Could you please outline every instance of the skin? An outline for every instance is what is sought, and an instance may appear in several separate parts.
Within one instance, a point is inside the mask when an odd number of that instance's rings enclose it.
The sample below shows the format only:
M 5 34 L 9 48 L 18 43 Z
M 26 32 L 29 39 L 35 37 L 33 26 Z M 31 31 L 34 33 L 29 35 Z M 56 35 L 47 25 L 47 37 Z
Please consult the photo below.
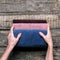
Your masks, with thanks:
M 49 26 L 49 25 L 48 23 L 48 28 L 47 35 L 45 35 L 41 32 L 38 33 L 44 38 L 44 39 L 48 45 L 48 47 L 45 60 L 53 60 L 53 43 L 51 33 Z
M 10 33 L 9 34 L 7 38 L 8 40 L 8 45 L 4 53 L 0 59 L 1 60 L 8 60 L 8 58 L 11 52 L 17 43 L 20 37 L 21 37 L 21 32 L 20 35 L 19 33 L 17 37 L 18 38 L 14 37 L 13 31 L 14 27 L 11 27 Z
M 14 37 L 13 31 L 14 27 L 12 26 L 9 34 L 7 40 L 8 38 L 8 44 L 6 49 L 4 53 L 0 58 L 0 60 L 8 60 L 8 58 L 11 52 L 17 43 L 20 37 L 21 37 L 21 32 L 20 35 L 19 33 L 17 37 L 18 38 Z M 48 31 L 47 35 L 45 35 L 41 32 L 38 33 L 44 38 L 44 39 L 48 45 L 48 47 L 45 60 L 53 60 L 53 43 L 51 34 L 49 26 L 49 23 L 48 25 Z

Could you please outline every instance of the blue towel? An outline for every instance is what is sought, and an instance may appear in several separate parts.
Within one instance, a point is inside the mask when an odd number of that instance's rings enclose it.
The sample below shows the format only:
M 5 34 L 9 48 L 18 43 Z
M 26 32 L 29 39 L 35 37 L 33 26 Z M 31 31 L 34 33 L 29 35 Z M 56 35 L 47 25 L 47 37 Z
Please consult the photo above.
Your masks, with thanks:
M 44 40 L 39 34 L 39 32 L 43 32 L 46 36 L 47 32 L 47 30 L 20 30 L 14 29 L 14 35 L 16 38 L 18 34 L 21 33 L 22 33 L 22 35 L 18 42 L 16 46 L 19 47 L 47 47 L 47 44 Z

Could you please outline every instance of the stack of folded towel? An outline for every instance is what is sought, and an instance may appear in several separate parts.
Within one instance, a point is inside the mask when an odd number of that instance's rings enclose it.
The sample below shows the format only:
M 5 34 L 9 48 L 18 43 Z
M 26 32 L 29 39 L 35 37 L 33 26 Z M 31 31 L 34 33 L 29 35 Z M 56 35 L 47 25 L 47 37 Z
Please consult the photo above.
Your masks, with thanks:
M 13 26 L 15 27 L 14 30 L 14 35 L 16 38 L 18 34 L 21 33 L 22 33 L 22 35 L 18 42 L 16 46 L 19 47 L 43 47 L 41 48 L 47 47 L 47 44 L 44 40 L 40 35 L 39 32 L 43 32 L 46 36 L 47 32 L 47 24 L 46 20 L 13 20 Z

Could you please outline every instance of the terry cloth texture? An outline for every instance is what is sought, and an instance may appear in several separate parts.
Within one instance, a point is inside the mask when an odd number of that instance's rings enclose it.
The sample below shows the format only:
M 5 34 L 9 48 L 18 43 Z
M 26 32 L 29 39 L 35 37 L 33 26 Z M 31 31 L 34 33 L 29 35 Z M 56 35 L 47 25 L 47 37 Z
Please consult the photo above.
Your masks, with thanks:
M 43 32 L 46 36 L 47 32 L 47 23 L 43 21 L 44 22 L 40 21 L 37 21 L 37 23 L 34 19 L 34 21 L 27 21 L 26 19 L 25 23 L 22 19 L 21 21 L 19 20 L 20 21 L 16 20 L 12 22 L 14 23 L 13 24 L 15 28 L 14 31 L 14 35 L 16 38 L 18 34 L 21 33 L 22 33 L 22 35 L 18 42 L 16 46 L 21 47 L 47 47 L 47 44 L 44 40 L 39 34 L 39 32 Z

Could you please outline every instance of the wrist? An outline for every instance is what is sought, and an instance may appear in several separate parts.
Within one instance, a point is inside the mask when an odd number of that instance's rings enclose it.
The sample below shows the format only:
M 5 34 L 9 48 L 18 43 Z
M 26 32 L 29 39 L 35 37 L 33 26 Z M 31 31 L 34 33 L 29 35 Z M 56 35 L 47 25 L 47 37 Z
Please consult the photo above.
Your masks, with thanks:
M 47 48 L 53 49 L 53 44 L 51 44 L 47 46 L 49 47 Z
M 48 47 L 53 47 L 53 41 L 51 39 L 49 43 L 48 42 Z
M 9 45 L 8 44 L 7 49 L 11 50 L 15 47 Z

